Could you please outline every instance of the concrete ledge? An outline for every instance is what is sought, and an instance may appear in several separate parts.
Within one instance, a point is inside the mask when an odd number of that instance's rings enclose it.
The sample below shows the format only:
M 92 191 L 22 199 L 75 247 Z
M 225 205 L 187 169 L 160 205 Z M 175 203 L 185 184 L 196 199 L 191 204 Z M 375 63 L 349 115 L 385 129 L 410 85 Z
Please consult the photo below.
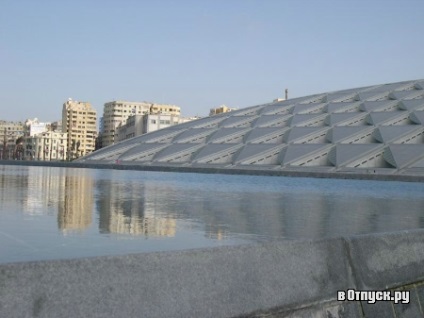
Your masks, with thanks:
M 378 235 L 374 235 L 313 241 L 295 241 L 171 252 L 138 254 L 122 256 L 6 264 L 0 265 L 0 317 L 230 317 L 299 317 L 315 315 L 319 317 L 369 317 L 378 315 L 374 309 L 386 304 L 390 305 L 385 313 L 396 313 L 397 317 L 402 317 L 402 313 L 421 313 L 424 275 L 424 230 Z M 410 305 L 399 305 L 393 306 L 386 302 L 375 306 L 358 302 L 337 302 L 337 291 L 351 289 L 383 290 L 388 289 L 403 288 L 409 285 L 416 295 Z
M 424 281 L 424 230 L 415 230 L 389 234 L 371 235 L 359 236 L 348 240 L 351 262 L 353 267 L 356 284 L 358 289 L 373 289 L 382 290 L 394 288 L 398 286 L 410 284 L 419 281 Z
M 36 262 L 5 265 L 0 265 L 0 281 L 2 282 L 0 308 L 0 317 L 30 317 L 38 315 L 42 317 L 135 317 L 142 313 L 142 317 L 229 317 L 252 312 L 262 308 L 271 308 L 285 306 L 294 306 L 334 298 L 338 289 L 353 285 L 349 280 L 347 264 L 343 262 L 347 257 L 338 258 L 333 255 L 343 255 L 343 245 L 341 240 L 333 240 L 325 242 L 289 242 L 281 244 L 274 243 L 256 246 L 244 246 L 165 253 L 157 253 L 63 261 Z
M 117 164 L 113 164 L 80 162 L 75 161 L 71 162 L 26 161 L 6 160 L 0 160 L 0 165 L 38 166 L 53 167 L 83 168 L 102 169 L 127 170 L 149 171 L 172 172 L 200 173 L 215 174 L 253 175 L 264 176 L 308 177 L 313 178 L 344 179 L 366 180 L 387 181 L 420 182 L 424 182 L 424 169 L 422 174 L 415 171 L 409 175 L 406 171 L 402 174 L 397 174 L 392 171 L 389 173 L 366 173 L 359 171 L 338 171 L 328 172 L 330 171 L 300 170 L 279 170 L 268 168 L 270 167 L 260 169 L 252 167 L 227 167 L 195 166 L 148 165 Z

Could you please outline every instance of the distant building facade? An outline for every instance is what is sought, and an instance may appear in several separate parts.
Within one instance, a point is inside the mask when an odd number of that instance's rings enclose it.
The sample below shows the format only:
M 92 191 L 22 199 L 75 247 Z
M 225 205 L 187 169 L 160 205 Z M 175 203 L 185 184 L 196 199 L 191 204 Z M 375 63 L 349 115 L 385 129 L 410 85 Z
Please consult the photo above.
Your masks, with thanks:
M 67 134 L 60 131 L 48 131 L 41 133 L 34 136 L 29 136 L 25 137 L 23 143 L 24 153 L 24 157 L 23 159 L 27 160 L 50 161 L 62 161 L 67 160 L 67 143 L 68 141 Z
M 95 139 L 97 135 L 96 123 L 97 119 L 97 115 L 96 110 L 92 108 L 91 104 L 87 102 L 80 102 L 69 99 L 68 101 L 63 104 L 62 117 L 62 131 L 67 134 L 67 146 L 66 151 L 68 160 L 72 160 L 92 152 L 95 150 Z
M 54 131 L 60 132 L 64 131 L 62 129 L 62 120 L 57 120 L 59 121 L 52 122 L 51 125 L 51 130 Z
M 148 115 L 134 115 L 129 117 L 126 121 L 126 123 L 122 124 L 122 123 L 116 127 L 115 141 L 117 142 L 137 136 L 143 134 L 143 118 Z
M 196 117 L 187 118 L 176 115 L 168 114 L 146 114 L 144 115 L 137 115 L 131 116 L 127 119 L 126 123 L 118 126 L 116 130 L 116 142 L 118 142 L 137 136 L 154 131 L 168 127 L 197 119 Z
M 128 118 L 133 115 L 156 114 L 170 114 L 176 116 L 180 116 L 180 107 L 168 104 L 160 104 L 145 102 L 115 101 L 104 103 L 104 108 L 102 126 L 100 132 L 102 136 L 101 145 L 104 147 L 114 144 L 117 140 L 115 140 L 116 130 L 119 125 L 123 125 Z
M 24 128 L 24 135 L 27 136 L 32 136 L 48 131 L 46 130 L 51 130 L 51 124 L 47 122 L 41 122 L 36 118 L 32 119 L 28 119 L 25 121 Z
M 225 105 L 218 106 L 220 107 L 210 109 L 210 111 L 209 116 L 218 115 L 216 114 L 224 113 L 232 111 L 237 110 L 237 108 L 232 108 L 228 107 Z
M 22 122 L 4 121 L 0 120 L 0 159 L 14 159 L 15 155 L 18 138 L 22 137 L 24 134 L 24 123 Z

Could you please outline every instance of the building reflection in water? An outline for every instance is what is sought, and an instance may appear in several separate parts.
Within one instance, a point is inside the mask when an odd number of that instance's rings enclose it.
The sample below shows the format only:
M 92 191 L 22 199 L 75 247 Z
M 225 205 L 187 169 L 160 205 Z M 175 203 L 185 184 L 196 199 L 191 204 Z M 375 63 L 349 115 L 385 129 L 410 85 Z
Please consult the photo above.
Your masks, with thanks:
M 93 183 L 92 174 L 87 172 L 83 169 L 69 169 L 27 166 L 29 167 L 14 167 L 8 171 L 3 166 L 2 173 L 0 173 L 0 198 L 2 210 L 8 208 L 4 205 L 8 205 L 15 210 L 29 216 L 57 215 L 58 229 L 64 232 L 69 231 L 79 231 L 87 229 L 92 222 L 93 204 Z
M 153 237 L 158 236 L 173 237 L 176 233 L 176 221 L 172 210 L 167 210 L 165 205 L 161 204 L 161 194 L 169 197 L 169 190 L 156 187 L 154 183 L 146 183 L 138 181 L 122 182 L 114 182 L 111 180 L 98 180 L 97 187 L 99 198 L 97 202 L 97 209 L 99 216 L 99 225 L 101 233 L 106 233 L 136 235 L 143 235 L 146 237 Z
M 39 215 L 54 215 L 64 196 L 65 184 L 64 170 L 35 167 L 28 167 L 15 167 L 6 172 L 4 170 L 0 175 L 0 201 L 4 203 L 13 203 L 17 209 L 17 203 L 21 205 L 18 209 L 26 215 L 34 216 Z
M 247 177 L 212 175 L 115 171 L 37 167 L 0 167 L 0 213 L 12 221 L 11 214 L 35 216 L 47 215 L 57 217 L 57 226 L 62 233 L 85 231 L 92 225 L 94 206 L 100 233 L 120 234 L 149 237 L 183 237 L 187 238 L 194 233 L 216 240 L 229 239 L 240 236 L 252 240 L 311 238 L 319 238 L 424 228 L 424 189 L 422 184 L 387 182 L 332 180 L 318 180 L 260 177 Z
M 58 209 L 57 221 L 59 229 L 66 233 L 69 231 L 81 231 L 86 229 L 91 225 L 94 199 L 93 196 L 93 186 L 94 186 L 92 177 L 90 173 L 86 173 L 86 169 L 75 169 L 72 174 L 65 175 L 63 179 L 63 198 L 60 202 Z
M 272 238 L 316 238 L 411 229 L 424 227 L 424 199 L 414 190 L 411 198 L 401 190 L 407 188 L 405 184 L 386 183 L 358 182 L 339 180 L 315 180 L 316 186 L 311 186 L 303 179 L 296 180 L 298 187 L 292 187 L 289 179 L 258 177 L 257 181 L 261 184 L 247 185 L 231 181 L 231 176 L 218 176 L 198 177 L 196 181 L 184 182 L 186 175 L 180 173 L 181 179 L 165 178 L 158 181 L 147 174 L 135 181 L 135 175 L 127 180 L 123 178 L 118 182 L 110 178 L 97 181 L 97 190 L 100 194 L 96 205 L 102 233 L 122 233 L 134 235 L 157 236 L 174 236 L 177 228 L 192 226 L 191 230 L 204 232 L 205 237 L 219 240 L 243 235 L 250 240 L 266 240 Z M 389 186 L 383 192 L 373 186 Z M 361 190 L 365 186 L 370 188 L 369 192 Z M 227 184 L 220 179 L 229 179 Z M 390 190 L 391 185 L 396 185 L 394 190 Z
M 260 187 L 256 187 L 255 191 L 240 191 L 229 186 L 217 187 L 213 191 L 199 187 L 194 188 L 187 188 L 182 185 L 179 189 L 173 189 L 172 197 L 180 199 L 172 199 L 172 204 L 160 203 L 174 213 L 179 213 L 178 218 L 195 221 L 204 226 L 205 236 L 216 239 L 245 235 L 250 239 L 261 240 L 273 238 L 316 238 L 402 230 L 420 228 L 424 228 L 424 198 L 417 192 L 411 197 L 399 190 L 403 188 L 402 184 L 393 193 L 389 192 L 382 195 L 378 189 L 369 193 L 353 188 L 348 191 L 343 189 L 343 181 L 337 181 L 341 186 L 335 186 L 329 191 L 320 187 L 315 188 L 291 189 L 286 185 L 279 191 L 277 181 L 276 186 L 272 191 L 263 191 Z M 323 184 L 335 182 L 331 180 L 319 180 Z M 170 201 L 163 195 L 163 202 Z M 156 190 L 166 192 L 165 188 Z

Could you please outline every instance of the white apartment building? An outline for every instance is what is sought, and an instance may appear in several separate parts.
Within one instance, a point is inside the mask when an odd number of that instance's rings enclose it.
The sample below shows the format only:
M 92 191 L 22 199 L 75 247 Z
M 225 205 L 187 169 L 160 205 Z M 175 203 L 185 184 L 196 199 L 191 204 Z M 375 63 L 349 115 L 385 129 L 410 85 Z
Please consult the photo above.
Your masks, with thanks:
M 67 133 L 60 132 L 56 131 L 47 131 L 42 133 L 32 136 L 25 137 L 23 145 L 24 151 L 24 159 L 27 160 L 52 161 L 58 161 L 67 160 Z
M 118 126 L 116 130 L 116 142 L 117 142 L 147 133 L 161 129 L 171 126 L 198 119 L 197 117 L 189 117 L 191 118 L 176 116 L 178 115 L 164 114 L 146 114 L 144 115 L 137 115 L 131 116 L 127 119 L 126 123 Z
M 147 102 L 114 101 L 103 104 L 104 108 L 102 125 L 102 129 L 100 130 L 102 137 L 102 147 L 108 146 L 113 144 L 118 140 L 115 140 L 116 129 L 120 125 L 124 125 L 126 120 L 133 115 L 156 114 L 171 114 L 176 116 L 180 116 L 180 107 L 168 104 L 159 104 Z
M 27 136 L 34 136 L 34 135 L 42 133 L 48 130 L 50 130 L 51 126 L 51 124 L 49 123 L 45 123 L 41 122 L 36 118 L 32 119 L 28 119 L 25 121 L 24 128 L 24 135 Z
M 96 110 L 92 108 L 91 104 L 87 102 L 83 102 L 73 101 L 72 99 L 68 99 L 68 101 L 63 104 L 62 117 L 62 131 L 67 134 L 67 141 L 66 156 L 69 161 L 85 155 L 95 150 L 95 139 L 97 135 L 96 123 L 97 117 Z

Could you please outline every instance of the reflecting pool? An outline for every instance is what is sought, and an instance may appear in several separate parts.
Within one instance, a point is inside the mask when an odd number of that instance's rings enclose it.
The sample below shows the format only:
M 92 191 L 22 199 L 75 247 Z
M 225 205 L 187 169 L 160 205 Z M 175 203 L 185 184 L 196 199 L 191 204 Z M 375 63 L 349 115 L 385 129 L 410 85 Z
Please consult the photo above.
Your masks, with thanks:
M 172 250 L 240 244 L 262 241 L 290 239 L 307 239 L 424 228 L 424 184 L 416 183 L 323 179 L 158 172 L 128 171 L 45 167 L 0 166 L 0 262 L 54 259 Z

